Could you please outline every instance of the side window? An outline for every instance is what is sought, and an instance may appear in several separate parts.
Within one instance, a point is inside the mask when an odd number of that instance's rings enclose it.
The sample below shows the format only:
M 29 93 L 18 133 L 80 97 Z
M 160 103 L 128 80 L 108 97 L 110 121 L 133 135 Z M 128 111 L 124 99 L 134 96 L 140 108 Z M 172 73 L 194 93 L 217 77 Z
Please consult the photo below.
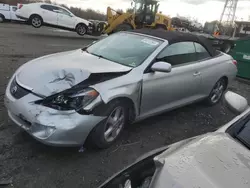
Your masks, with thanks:
M 47 5 L 41 5 L 41 8 L 45 10 L 52 11 L 53 11 L 53 6 Z
M 196 52 L 197 56 L 197 60 L 202 60 L 203 59 L 210 58 L 211 57 L 207 50 L 200 44 L 198 43 L 194 43 L 195 45 Z
M 67 10 L 60 8 L 58 8 L 60 14 L 62 14 L 70 16 L 70 12 L 67 11 Z
M 170 63 L 173 66 L 191 62 L 196 61 L 196 54 L 194 44 L 193 42 L 178 42 L 180 43 L 175 43 L 169 46 L 158 55 L 157 58 L 158 61 L 162 61 Z
M 17 8 L 18 7 L 12 7 L 12 11 L 15 12 L 16 12 Z

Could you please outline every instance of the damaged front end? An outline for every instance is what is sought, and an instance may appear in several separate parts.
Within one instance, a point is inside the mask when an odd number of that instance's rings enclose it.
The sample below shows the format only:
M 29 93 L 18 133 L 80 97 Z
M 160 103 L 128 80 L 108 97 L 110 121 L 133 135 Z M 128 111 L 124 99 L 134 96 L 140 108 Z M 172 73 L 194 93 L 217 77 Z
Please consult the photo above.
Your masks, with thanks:
M 93 73 L 86 79 L 68 89 L 66 89 L 57 93 L 52 92 L 51 95 L 45 96 L 35 92 L 31 87 L 27 89 L 17 77 L 13 77 L 6 90 L 5 102 L 6 108 L 7 106 L 9 116 L 15 124 L 19 125 L 21 127 L 37 140 L 47 145 L 60 146 L 78 146 L 84 144 L 85 141 L 88 135 L 95 126 L 106 118 L 104 117 L 94 115 L 93 110 L 101 104 L 103 104 L 101 96 L 98 91 L 90 86 L 107 81 L 127 73 L 126 71 L 121 73 Z M 66 76 L 65 79 L 58 79 L 51 82 L 47 82 L 47 85 L 53 84 L 54 86 L 58 84 L 60 86 L 53 91 L 57 90 L 58 88 L 62 89 L 63 82 L 69 82 Z M 23 95 L 17 95 L 19 91 Z M 28 92 L 23 93 L 23 89 Z M 40 87 L 44 87 L 45 84 Z
M 89 86 L 93 85 L 121 76 L 125 74 L 127 74 L 127 72 L 123 72 L 121 73 L 99 73 L 91 74 L 88 79 L 85 80 L 76 85 L 71 88 L 66 90 L 37 101 L 35 101 L 35 104 L 37 104 L 45 106 L 56 110 L 63 111 L 74 110 L 79 113 L 82 114 L 90 114 L 90 111 L 92 108 L 86 111 L 83 109 L 92 103 L 94 101 L 95 101 L 95 105 L 91 105 L 94 107 L 98 104 L 102 102 L 101 97 L 98 92 L 94 89 Z
M 55 94 L 46 98 L 41 100 L 35 101 L 35 104 L 43 105 L 44 106 L 61 111 L 63 111 L 74 110 L 78 112 L 88 105 L 99 96 L 99 93 L 95 90 L 91 88 L 86 88 L 78 91 L 70 90 L 65 91 L 58 94 Z

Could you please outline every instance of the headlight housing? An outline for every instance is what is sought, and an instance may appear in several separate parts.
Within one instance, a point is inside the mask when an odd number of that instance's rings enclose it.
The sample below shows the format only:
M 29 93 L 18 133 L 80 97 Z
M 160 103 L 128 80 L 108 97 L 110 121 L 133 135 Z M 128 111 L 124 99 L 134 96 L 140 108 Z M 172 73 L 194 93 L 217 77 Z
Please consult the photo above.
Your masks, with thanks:
M 48 97 L 43 100 L 36 101 L 35 103 L 38 104 L 46 106 L 54 109 L 63 111 L 74 110 L 78 111 L 82 109 L 88 105 L 95 99 L 98 97 L 99 93 L 95 90 L 92 88 L 87 88 L 77 92 L 76 94 L 72 94 L 72 92 L 64 92 Z

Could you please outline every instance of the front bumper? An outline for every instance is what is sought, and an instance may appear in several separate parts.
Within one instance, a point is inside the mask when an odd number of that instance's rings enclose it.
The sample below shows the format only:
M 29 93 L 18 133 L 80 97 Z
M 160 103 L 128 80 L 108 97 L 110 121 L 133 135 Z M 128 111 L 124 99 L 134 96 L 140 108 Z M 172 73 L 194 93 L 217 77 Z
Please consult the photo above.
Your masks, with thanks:
M 42 98 L 40 98 L 31 93 L 25 96 L 20 99 L 16 99 L 11 95 L 9 85 L 6 90 L 5 101 L 5 105 L 8 111 L 9 116 L 12 121 L 16 124 L 22 128 L 37 140 L 47 145 L 58 146 L 78 146 L 82 145 L 93 128 L 105 118 L 91 115 L 81 115 L 74 111 L 58 111 L 50 108 L 32 103 Z

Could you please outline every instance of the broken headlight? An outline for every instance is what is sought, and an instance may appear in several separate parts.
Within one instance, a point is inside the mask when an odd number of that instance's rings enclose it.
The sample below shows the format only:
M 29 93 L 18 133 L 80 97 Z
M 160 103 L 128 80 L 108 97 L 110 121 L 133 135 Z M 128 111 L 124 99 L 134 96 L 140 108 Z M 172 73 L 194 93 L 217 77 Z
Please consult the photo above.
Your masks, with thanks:
M 77 111 L 82 109 L 88 105 L 95 99 L 96 99 L 99 94 L 97 91 L 91 88 L 87 88 L 74 94 L 70 94 L 66 92 L 59 93 L 59 94 L 48 97 L 43 100 L 37 101 L 36 104 L 40 104 L 45 106 L 48 107 L 58 110 L 66 111 L 67 110 L 75 110 Z

